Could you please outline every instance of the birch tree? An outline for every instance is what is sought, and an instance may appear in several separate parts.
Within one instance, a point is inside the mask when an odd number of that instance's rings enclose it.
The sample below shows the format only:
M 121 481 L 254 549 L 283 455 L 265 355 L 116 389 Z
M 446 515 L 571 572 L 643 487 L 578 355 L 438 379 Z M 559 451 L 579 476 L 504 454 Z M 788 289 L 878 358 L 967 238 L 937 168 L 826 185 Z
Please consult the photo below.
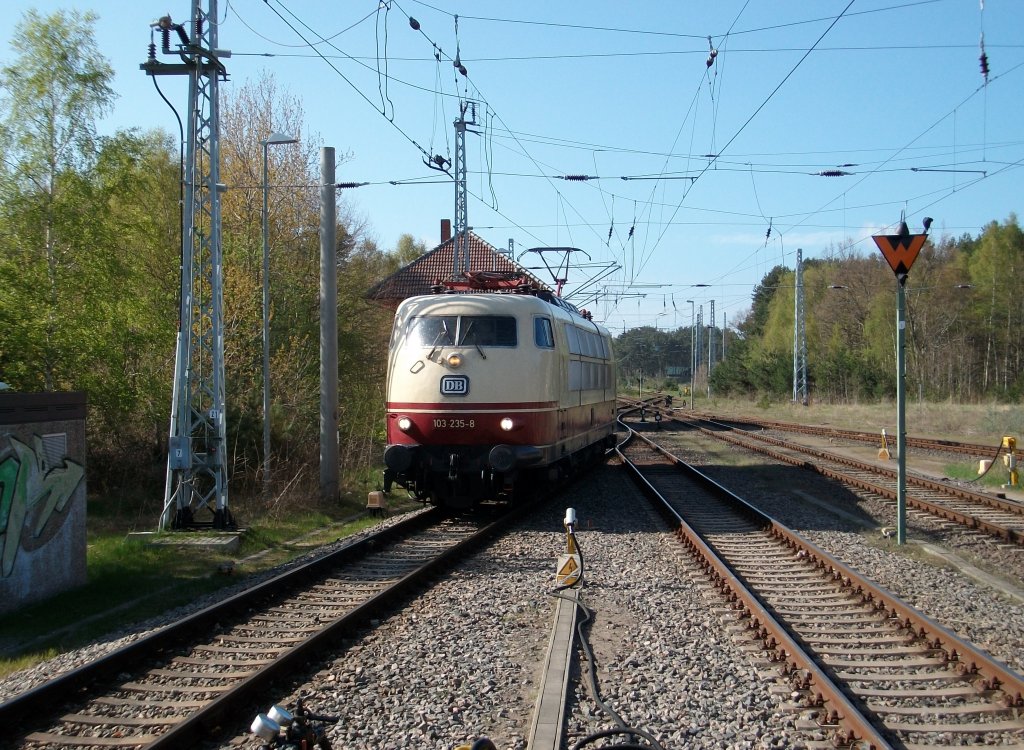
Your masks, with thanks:
M 96 47 L 90 28 L 97 16 L 59 10 L 45 17 L 30 9 L 16 28 L 10 45 L 17 54 L 13 62 L 0 68 L 3 118 L 0 130 L 4 165 L 3 195 L 4 249 L 0 263 L 0 283 L 4 290 L 6 352 L 0 354 L 15 372 L 18 386 L 51 390 L 66 386 L 93 340 L 84 326 L 94 308 L 91 291 L 104 258 L 95 251 L 98 237 L 89 182 L 82 177 L 96 159 L 96 120 L 110 108 L 114 95 L 110 85 L 113 72 Z

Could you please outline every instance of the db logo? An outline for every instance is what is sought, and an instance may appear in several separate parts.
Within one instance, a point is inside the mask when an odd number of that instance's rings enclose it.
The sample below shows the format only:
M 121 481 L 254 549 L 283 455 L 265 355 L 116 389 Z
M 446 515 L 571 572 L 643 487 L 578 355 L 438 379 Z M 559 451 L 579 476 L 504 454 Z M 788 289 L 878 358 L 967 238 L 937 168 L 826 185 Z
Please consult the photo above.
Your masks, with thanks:
M 442 395 L 455 396 L 463 396 L 469 394 L 469 380 L 467 376 L 461 375 L 446 375 L 441 378 L 440 383 L 440 391 Z

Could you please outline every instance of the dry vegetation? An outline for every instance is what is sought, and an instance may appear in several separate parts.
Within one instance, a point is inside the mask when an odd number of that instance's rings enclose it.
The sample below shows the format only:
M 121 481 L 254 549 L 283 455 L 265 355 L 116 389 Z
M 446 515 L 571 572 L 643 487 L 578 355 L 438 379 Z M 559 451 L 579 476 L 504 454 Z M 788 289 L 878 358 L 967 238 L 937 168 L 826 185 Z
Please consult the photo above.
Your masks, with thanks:
M 907 434 L 916 437 L 928 437 L 986 444 L 997 446 L 1004 435 L 1011 435 L 1021 440 L 1024 436 L 1024 406 L 1015 404 L 993 404 L 921 403 L 908 401 L 906 405 Z M 889 435 L 896 435 L 897 409 L 895 402 L 868 404 L 811 404 L 807 407 L 789 402 L 770 403 L 735 400 L 713 399 L 695 402 L 695 409 L 724 416 L 738 416 L 759 417 L 801 423 L 828 425 L 843 429 L 876 430 L 880 432 L 884 428 Z

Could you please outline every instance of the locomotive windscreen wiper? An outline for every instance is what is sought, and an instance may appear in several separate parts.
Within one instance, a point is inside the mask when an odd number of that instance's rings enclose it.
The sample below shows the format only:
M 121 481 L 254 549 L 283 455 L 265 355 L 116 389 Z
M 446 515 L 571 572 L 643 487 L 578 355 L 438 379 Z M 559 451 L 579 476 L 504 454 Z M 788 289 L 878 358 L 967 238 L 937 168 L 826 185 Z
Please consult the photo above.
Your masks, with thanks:
M 449 343 L 454 344 L 454 342 L 447 326 L 447 321 L 443 320 L 441 322 L 442 326 L 434 340 L 432 348 L 428 354 L 426 359 L 431 359 L 434 355 L 437 349 L 442 336 L 444 336 L 448 339 Z
M 471 321 L 467 327 L 462 339 L 463 343 L 470 341 L 470 337 L 475 321 Z M 474 336 L 471 341 L 479 353 L 482 359 L 487 359 L 486 355 Z

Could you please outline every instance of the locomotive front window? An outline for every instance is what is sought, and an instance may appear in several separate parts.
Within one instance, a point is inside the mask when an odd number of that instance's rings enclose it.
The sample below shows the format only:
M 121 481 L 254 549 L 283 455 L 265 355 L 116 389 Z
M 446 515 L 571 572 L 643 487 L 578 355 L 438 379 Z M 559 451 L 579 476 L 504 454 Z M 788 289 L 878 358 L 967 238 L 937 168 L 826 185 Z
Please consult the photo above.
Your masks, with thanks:
M 413 318 L 410 322 L 408 339 L 410 344 L 426 347 L 454 345 L 458 322 L 457 316 L 422 316 Z
M 472 347 L 517 347 L 517 335 L 516 318 L 509 316 L 464 316 L 420 316 L 412 318 L 409 324 L 408 341 L 410 345 L 432 348 L 457 345 Z
M 516 318 L 509 316 L 461 316 L 459 323 L 458 343 L 465 346 L 494 347 L 516 347 L 517 341 Z

